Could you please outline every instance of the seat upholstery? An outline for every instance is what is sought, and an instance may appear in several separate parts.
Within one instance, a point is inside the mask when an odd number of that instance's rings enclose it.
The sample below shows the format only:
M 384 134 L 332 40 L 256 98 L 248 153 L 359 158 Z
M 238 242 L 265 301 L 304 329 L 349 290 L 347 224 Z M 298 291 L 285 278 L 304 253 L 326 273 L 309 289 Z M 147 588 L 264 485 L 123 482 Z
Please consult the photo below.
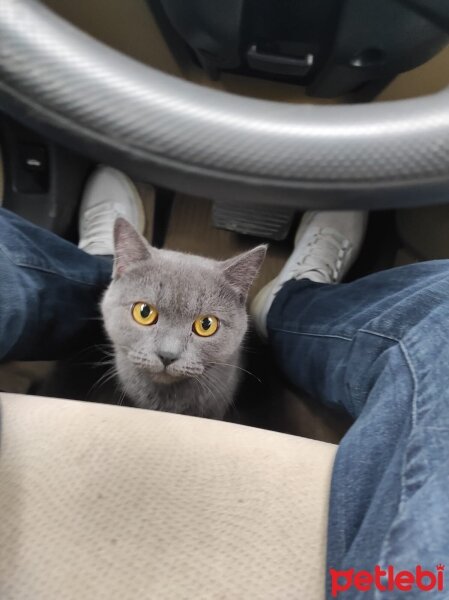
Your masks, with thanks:
M 186 600 L 247 598 L 251 600 L 321 600 L 324 596 L 324 583 L 327 509 L 331 471 L 336 447 L 329 444 L 233 424 L 129 408 L 0 393 L 1 416 L 0 479 L 0 597 L 4 600 Z

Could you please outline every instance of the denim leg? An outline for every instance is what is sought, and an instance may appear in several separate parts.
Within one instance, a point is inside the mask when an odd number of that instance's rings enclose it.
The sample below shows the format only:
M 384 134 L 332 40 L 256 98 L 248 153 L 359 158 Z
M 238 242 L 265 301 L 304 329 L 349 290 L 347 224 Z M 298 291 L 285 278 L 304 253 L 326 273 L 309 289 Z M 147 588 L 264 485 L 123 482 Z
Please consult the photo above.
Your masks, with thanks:
M 268 316 L 270 338 L 281 367 L 292 382 L 320 400 L 350 413 L 356 420 L 340 444 L 334 467 L 331 490 L 328 538 L 328 568 L 366 570 L 372 571 L 376 564 L 411 570 L 420 565 L 434 571 L 437 563 L 445 561 L 449 548 L 449 350 L 449 261 L 431 261 L 381 272 L 348 284 L 326 285 L 303 280 L 288 282 L 278 295 Z M 344 598 L 397 598 L 398 592 L 358 592 L 353 589 L 340 596 Z M 421 590 L 407 591 L 407 598 L 420 598 Z
M 99 319 L 98 303 L 102 292 L 110 280 L 112 264 L 111 259 L 92 256 L 80 250 L 76 246 L 4 209 L 0 209 L 0 361 L 11 360 L 49 360 L 59 358 L 81 347 L 90 337 L 91 332 L 98 329 Z

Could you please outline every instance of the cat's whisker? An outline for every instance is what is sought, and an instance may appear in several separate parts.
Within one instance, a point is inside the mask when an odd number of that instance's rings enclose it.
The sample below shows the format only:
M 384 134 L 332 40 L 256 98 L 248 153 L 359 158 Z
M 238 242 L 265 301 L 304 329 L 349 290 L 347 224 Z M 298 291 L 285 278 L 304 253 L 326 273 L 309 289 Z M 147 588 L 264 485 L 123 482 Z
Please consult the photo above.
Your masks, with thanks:
M 81 363 L 80 364 L 89 366 L 98 367 L 109 365 L 114 365 L 116 361 L 114 357 L 112 357 L 107 359 L 93 362 Z
M 215 403 L 218 403 L 218 400 L 212 388 L 206 383 L 204 375 L 203 375 L 201 379 L 199 379 L 200 383 L 204 386 L 205 390 L 211 395 Z M 201 406 L 202 412 L 202 417 L 204 414 L 204 408 L 202 404 Z M 212 381 L 207 380 L 207 381 L 213 385 Z
M 97 317 L 84 317 L 79 320 L 86 321 L 103 321 L 103 317 L 99 316 Z
M 106 373 L 101 376 L 97 382 L 97 385 L 101 384 L 102 385 L 103 385 L 109 381 L 114 377 L 117 375 L 117 371 L 114 367 L 105 372 Z
M 205 392 L 208 397 L 209 395 L 213 397 L 213 395 L 210 389 L 199 377 L 195 377 L 195 379 L 199 385 L 200 389 L 200 401 L 201 399 L 202 393 L 204 393 Z M 204 408 L 202 402 L 200 402 L 199 405 L 201 409 L 201 416 L 205 415 L 204 414 Z
M 107 370 L 91 387 L 86 395 L 87 399 L 93 391 L 97 390 L 118 375 L 118 372 L 115 366 Z
M 198 386 L 198 387 L 201 392 L 201 385 L 199 379 L 199 378 L 194 375 L 192 375 L 192 380 L 199 385 Z
M 116 364 L 116 357 L 115 353 L 117 348 L 126 351 L 127 347 L 123 345 L 117 345 L 114 347 L 112 343 L 101 344 L 93 345 L 85 349 L 85 351 L 79 354 L 85 353 L 93 349 L 97 349 L 105 355 L 101 360 L 95 361 L 79 362 L 79 358 L 76 358 L 76 354 L 70 361 L 80 365 L 84 366 L 99 367 Z
M 98 367 L 100 367 L 108 365 L 112 365 L 116 363 L 116 359 L 113 353 L 110 353 L 101 359 L 97 361 L 90 361 L 82 362 L 76 361 L 76 364 L 83 366 Z
M 112 343 L 107 343 L 103 344 L 94 344 L 86 347 L 80 350 L 72 355 L 65 360 L 69 364 L 78 363 L 83 356 L 88 355 L 92 351 L 97 349 L 105 354 L 109 354 L 113 356 L 114 349 Z M 107 348 L 107 350 L 104 349 Z
M 113 366 L 116 364 L 115 349 L 112 343 L 106 343 L 102 344 L 98 344 L 92 345 L 82 350 L 64 361 L 68 365 L 73 365 L 84 366 L 93 368 L 109 366 Z M 97 360 L 93 360 L 81 361 L 82 356 L 87 354 L 95 349 L 99 350 L 105 356 Z M 122 348 L 121 346 L 117 346 L 115 347 Z M 92 392 L 90 389 L 88 393 Z
M 117 404 L 119 405 L 117 406 L 123 406 L 123 403 L 126 395 L 126 391 L 124 390 L 122 390 L 119 400 Z
M 221 398 L 224 403 L 227 403 L 227 399 L 225 394 L 227 390 L 221 388 L 222 381 L 217 378 L 212 377 L 212 374 L 210 372 L 202 374 L 204 379 L 205 379 L 214 386 L 216 386 L 214 388 L 219 394 Z
M 262 355 L 264 352 L 264 348 L 260 346 L 260 347 L 255 346 L 254 344 L 248 345 L 244 343 L 240 343 L 240 348 L 244 353 L 245 354 L 255 354 Z
M 237 365 L 231 364 L 230 363 L 218 362 L 208 361 L 207 365 L 208 364 L 213 365 L 219 365 L 232 367 L 240 370 L 248 374 L 254 378 L 260 383 L 262 384 L 262 380 L 259 378 L 253 373 Z

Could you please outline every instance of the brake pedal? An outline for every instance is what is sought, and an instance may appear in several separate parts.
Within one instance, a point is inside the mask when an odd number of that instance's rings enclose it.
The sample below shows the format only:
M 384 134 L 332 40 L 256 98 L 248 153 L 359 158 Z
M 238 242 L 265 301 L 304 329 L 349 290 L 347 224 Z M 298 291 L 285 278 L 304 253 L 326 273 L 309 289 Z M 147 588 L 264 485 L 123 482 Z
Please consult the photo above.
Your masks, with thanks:
M 214 202 L 212 212 L 212 221 L 214 227 L 231 231 L 242 234 L 279 241 L 284 240 L 287 236 L 291 227 L 295 213 L 295 211 L 289 208 L 254 204 L 245 205 L 234 203 L 230 203 Z

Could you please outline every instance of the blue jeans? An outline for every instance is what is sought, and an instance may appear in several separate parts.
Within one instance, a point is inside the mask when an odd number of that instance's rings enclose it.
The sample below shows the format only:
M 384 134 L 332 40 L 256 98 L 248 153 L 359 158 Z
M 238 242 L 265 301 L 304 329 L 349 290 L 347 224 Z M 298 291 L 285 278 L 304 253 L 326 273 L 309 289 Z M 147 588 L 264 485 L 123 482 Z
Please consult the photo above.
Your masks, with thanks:
M 331 597 L 329 569 L 373 572 L 375 565 L 412 571 L 419 565 L 435 573 L 436 565 L 447 560 L 449 546 L 449 261 L 443 260 L 410 265 L 378 273 L 347 284 L 335 285 L 319 284 L 305 280 L 288 282 L 276 297 L 268 316 L 269 333 L 277 360 L 289 379 L 316 399 L 349 413 L 356 420 L 339 445 L 332 477 L 328 534 L 328 597 Z M 414 588 L 405 594 L 398 591 L 359 591 L 353 587 L 338 597 L 345 599 L 371 599 L 423 598 L 423 592 Z M 424 593 L 425 598 L 448 598 L 447 591 Z
M 277 296 L 268 317 L 271 341 L 279 363 L 290 380 L 318 400 L 348 412 L 356 420 L 339 447 L 332 479 L 328 540 L 328 568 L 372 571 L 376 565 L 412 570 L 419 565 L 434 572 L 437 564 L 445 561 L 449 548 L 449 349 L 447 329 L 449 322 L 449 261 L 433 261 L 381 272 L 348 284 L 322 285 L 305 280 L 288 282 Z M 75 246 L 0 208 L 0 360 L 56 358 L 82 345 L 98 316 L 98 302 L 111 274 L 111 260 L 85 254 Z M 422 592 L 360 592 L 352 588 L 338 596 L 345 600 L 378 598 L 390 600 L 422 598 Z M 431 591 L 424 598 L 433 598 Z
M 0 361 L 13 360 L 47 360 L 58 359 L 94 342 L 100 330 L 98 305 L 102 292 L 111 279 L 112 259 L 92 256 L 80 250 L 74 245 L 49 232 L 38 227 L 0 207 Z

